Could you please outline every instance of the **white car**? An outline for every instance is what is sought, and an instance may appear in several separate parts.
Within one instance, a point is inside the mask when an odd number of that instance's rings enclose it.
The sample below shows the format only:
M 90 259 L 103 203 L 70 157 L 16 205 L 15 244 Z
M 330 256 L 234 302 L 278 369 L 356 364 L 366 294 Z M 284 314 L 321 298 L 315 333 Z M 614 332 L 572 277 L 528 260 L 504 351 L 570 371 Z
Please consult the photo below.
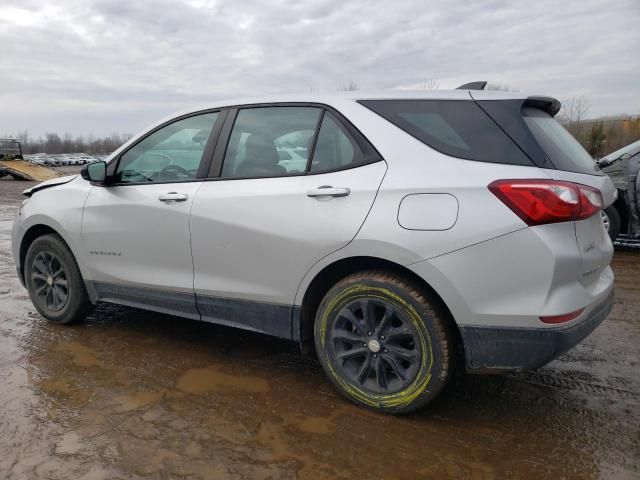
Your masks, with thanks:
M 28 189 L 13 228 L 13 252 L 18 271 L 38 312 L 50 321 L 63 324 L 84 320 L 97 302 L 112 302 L 269 334 L 299 342 L 305 351 L 314 348 L 329 378 L 344 395 L 358 404 L 392 413 L 404 413 L 423 407 L 441 391 L 457 366 L 473 373 L 537 368 L 578 343 L 602 322 L 613 306 L 612 247 L 599 212 L 614 201 L 614 186 L 576 141 L 553 118 L 561 106 L 553 98 L 462 89 L 453 91 L 316 94 L 217 103 L 166 119 L 137 135 L 104 161 L 86 166 L 81 175 L 55 179 Z M 290 149 L 305 160 L 292 167 L 280 160 L 277 147 Z

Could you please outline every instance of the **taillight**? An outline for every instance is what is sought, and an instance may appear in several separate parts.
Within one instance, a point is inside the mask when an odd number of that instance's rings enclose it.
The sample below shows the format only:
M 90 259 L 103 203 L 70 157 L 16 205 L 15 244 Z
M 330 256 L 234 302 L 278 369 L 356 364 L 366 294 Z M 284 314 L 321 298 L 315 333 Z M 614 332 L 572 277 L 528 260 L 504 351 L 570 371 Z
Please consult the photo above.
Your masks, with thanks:
M 532 180 L 515 179 L 511 180 L 498 180 L 493 182 L 488 186 L 489 190 L 524 221 L 530 226 L 585 219 L 602 210 L 603 206 L 603 200 L 600 191 L 588 186 L 564 181 L 532 179 Z

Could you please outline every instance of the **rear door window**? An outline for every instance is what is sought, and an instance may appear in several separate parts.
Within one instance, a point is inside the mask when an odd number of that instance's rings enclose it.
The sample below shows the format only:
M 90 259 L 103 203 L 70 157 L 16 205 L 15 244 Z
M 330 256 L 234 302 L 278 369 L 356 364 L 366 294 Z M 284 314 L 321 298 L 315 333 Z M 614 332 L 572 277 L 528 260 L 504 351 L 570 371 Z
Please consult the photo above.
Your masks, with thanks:
M 506 164 L 532 166 L 533 162 L 520 149 L 475 102 L 462 100 L 368 100 L 359 102 L 425 144 L 447 155 L 464 159 Z
M 270 107 L 243 108 L 238 112 L 228 144 L 224 159 L 222 173 L 222 178 L 242 178 L 275 177 L 304 174 L 308 163 L 309 148 L 322 111 L 319 107 L 293 107 L 277 106 Z

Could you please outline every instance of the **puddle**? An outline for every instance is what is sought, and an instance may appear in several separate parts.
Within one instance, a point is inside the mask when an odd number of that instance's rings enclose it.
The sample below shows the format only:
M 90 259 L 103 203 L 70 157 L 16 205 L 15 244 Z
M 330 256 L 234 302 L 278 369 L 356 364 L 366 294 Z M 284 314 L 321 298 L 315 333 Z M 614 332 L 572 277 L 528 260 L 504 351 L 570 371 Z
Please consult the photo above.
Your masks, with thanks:
M 67 342 L 62 342 L 57 345 L 56 350 L 72 356 L 72 362 L 79 367 L 92 367 L 94 366 L 101 367 L 104 365 L 97 359 L 97 352 L 90 348 L 76 341 L 65 341 Z
M 115 409 L 116 412 L 126 412 L 148 406 L 159 402 L 163 396 L 163 392 L 139 392 L 134 394 L 115 397 L 115 401 L 119 404 Z
M 269 383 L 263 378 L 252 376 L 229 375 L 221 372 L 214 368 L 207 368 L 193 369 L 189 370 L 182 375 L 176 384 L 176 388 L 181 391 L 186 393 L 199 394 L 210 392 L 223 392 L 227 390 L 232 390 L 253 393 L 265 393 L 269 391 Z

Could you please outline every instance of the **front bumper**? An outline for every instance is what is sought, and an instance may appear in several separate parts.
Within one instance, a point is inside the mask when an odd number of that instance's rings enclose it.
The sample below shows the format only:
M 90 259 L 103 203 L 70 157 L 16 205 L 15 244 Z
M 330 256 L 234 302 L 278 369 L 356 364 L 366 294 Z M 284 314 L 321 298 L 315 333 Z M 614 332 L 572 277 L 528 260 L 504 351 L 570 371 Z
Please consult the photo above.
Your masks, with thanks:
M 573 347 L 586 337 L 601 324 L 608 315 L 613 307 L 614 301 L 614 292 L 612 288 L 606 298 L 588 311 L 583 318 L 573 325 L 562 328 L 514 328 L 479 326 L 459 326 L 464 346 L 467 371 L 475 373 L 510 370 L 521 370 L 534 369 L 542 366 Z

